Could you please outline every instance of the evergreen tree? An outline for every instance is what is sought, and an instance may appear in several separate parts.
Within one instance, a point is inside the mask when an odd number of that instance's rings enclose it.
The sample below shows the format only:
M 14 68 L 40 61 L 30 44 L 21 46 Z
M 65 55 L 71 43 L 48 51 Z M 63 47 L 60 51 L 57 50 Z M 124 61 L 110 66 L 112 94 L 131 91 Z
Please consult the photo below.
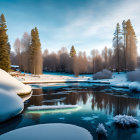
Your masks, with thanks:
M 123 51 L 124 49 L 124 66 L 125 72 L 127 68 L 126 64 L 127 63 L 126 60 L 127 62 L 126 54 L 126 33 L 127 33 L 126 29 L 127 25 L 126 26 L 126 22 L 125 19 L 122 23 L 123 30 L 122 33 L 124 41 L 124 46 L 123 44 L 124 48 Z
M 41 49 L 41 45 L 39 37 L 38 29 L 35 27 L 36 28 L 32 29 L 31 34 L 31 39 L 30 54 L 31 69 L 31 73 L 36 75 L 38 74 L 42 74 L 42 56 Z
M 1 14 L 0 19 L 0 68 L 6 71 L 9 71 L 10 67 L 10 55 L 9 50 L 10 52 L 10 46 L 8 42 L 8 36 L 6 32 L 7 32 L 6 20 L 5 19 L 4 14 Z
M 121 34 L 120 26 L 118 22 L 117 24 L 116 29 L 115 31 L 113 40 L 114 42 L 113 46 L 114 46 L 117 58 L 117 71 L 119 74 L 120 70 L 120 56 L 119 52 L 120 54 L 119 42 L 121 38 L 120 34 Z
M 75 57 L 76 55 L 76 51 L 73 45 L 71 48 L 70 55 L 71 57 Z
M 126 22 L 126 33 L 127 31 L 126 36 L 126 50 L 127 64 L 127 69 L 130 70 L 134 70 L 136 68 L 137 64 L 137 51 L 136 40 L 137 42 L 136 37 L 136 35 L 132 25 L 130 19 Z

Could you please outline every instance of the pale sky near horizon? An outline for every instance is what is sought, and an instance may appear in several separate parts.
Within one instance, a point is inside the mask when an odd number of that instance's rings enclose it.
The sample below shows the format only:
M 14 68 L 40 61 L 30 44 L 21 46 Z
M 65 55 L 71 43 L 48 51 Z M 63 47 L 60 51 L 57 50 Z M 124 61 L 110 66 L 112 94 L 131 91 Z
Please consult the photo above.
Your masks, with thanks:
M 138 51 L 140 56 L 140 0 L 0 0 L 0 14 L 4 13 L 6 18 L 8 31 L 9 39 L 11 46 L 13 46 L 14 42 L 17 37 L 21 38 L 24 32 L 30 33 L 31 29 L 36 26 L 39 30 L 40 38 L 42 46 L 42 50 L 47 49 L 49 50 L 49 52 L 58 50 L 62 47 L 66 47 L 69 51 L 72 45 L 74 45 L 77 51 L 86 51 L 89 56 L 91 49 L 98 49 L 99 51 L 105 47 L 112 47 L 112 40 L 115 29 L 117 22 L 119 22 L 121 26 L 123 20 L 131 19 L 134 28 L 137 36 L 138 42 L 137 47 L 138 45 Z

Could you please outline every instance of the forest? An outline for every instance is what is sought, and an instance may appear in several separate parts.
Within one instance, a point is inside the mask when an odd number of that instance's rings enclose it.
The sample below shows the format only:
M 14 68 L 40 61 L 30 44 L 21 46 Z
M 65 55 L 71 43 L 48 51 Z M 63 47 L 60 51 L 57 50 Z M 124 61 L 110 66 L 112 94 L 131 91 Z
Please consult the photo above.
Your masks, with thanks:
M 82 51 L 77 52 L 76 50 L 77 46 L 72 45 L 71 50 L 67 50 L 67 48 L 63 47 L 57 52 L 49 52 L 48 48 L 42 52 L 40 39 L 39 34 L 37 27 L 33 28 L 30 33 L 25 32 L 20 40 L 20 38 L 16 38 L 14 45 L 13 44 L 14 51 L 10 51 L 11 44 L 8 40 L 6 21 L 4 15 L 5 14 L 1 14 L 0 21 L 0 59 L 0 68 L 5 69 L 3 70 L 9 71 L 10 67 L 10 64 L 19 66 L 21 71 L 26 72 L 30 72 L 35 75 L 42 74 L 43 71 L 58 72 L 73 73 L 76 77 L 80 74 L 90 73 L 90 74 L 98 72 L 104 69 L 107 69 L 111 71 L 121 72 L 122 71 L 131 71 L 136 69 L 138 65 L 137 42 L 137 40 L 135 32 L 130 19 L 122 21 L 121 25 L 117 22 L 116 27 L 114 34 L 112 32 L 112 44 L 112 48 L 105 46 L 103 50 L 99 51 L 93 47 L 89 56 L 87 56 L 86 52 Z

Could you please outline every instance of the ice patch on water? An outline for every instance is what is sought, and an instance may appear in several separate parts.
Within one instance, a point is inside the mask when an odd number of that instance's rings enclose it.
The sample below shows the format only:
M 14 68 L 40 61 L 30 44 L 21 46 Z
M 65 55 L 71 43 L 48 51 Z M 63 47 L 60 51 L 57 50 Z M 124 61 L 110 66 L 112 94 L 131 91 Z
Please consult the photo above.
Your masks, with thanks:
M 60 117 L 59 120 L 65 120 L 65 117 Z
M 91 121 L 99 117 L 97 116 L 93 116 L 89 117 L 81 117 L 82 120 L 87 121 Z

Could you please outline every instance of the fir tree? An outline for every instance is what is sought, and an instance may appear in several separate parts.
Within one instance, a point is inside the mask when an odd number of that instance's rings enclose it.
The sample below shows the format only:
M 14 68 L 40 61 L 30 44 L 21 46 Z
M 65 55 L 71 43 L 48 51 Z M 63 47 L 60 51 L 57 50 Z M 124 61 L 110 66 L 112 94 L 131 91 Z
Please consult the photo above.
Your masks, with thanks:
M 126 22 L 125 19 L 122 23 L 123 30 L 122 33 L 124 41 L 124 66 L 125 72 L 127 68 L 126 63 L 127 63 L 126 60 L 127 62 L 126 53 L 126 33 L 127 33 L 126 29 L 127 25 L 126 26 Z
M 114 45 L 114 47 L 117 53 L 116 52 L 117 58 L 117 70 L 119 74 L 120 71 L 120 60 L 119 56 L 120 58 L 119 53 L 119 42 L 121 38 L 120 36 L 121 32 L 119 23 L 117 23 L 116 29 L 114 35 L 113 41 L 115 42 Z
M 137 48 L 136 43 L 137 41 L 135 32 L 131 23 L 130 18 L 126 23 L 126 33 L 127 31 L 126 36 L 126 50 L 127 64 L 127 69 L 130 70 L 134 70 L 136 68 L 137 64 Z
M 70 55 L 71 57 L 75 57 L 76 55 L 76 51 L 73 45 L 71 48 Z
M 6 21 L 4 15 L 5 14 L 1 14 L 0 19 L 0 68 L 6 71 L 9 71 L 10 67 L 10 55 L 9 50 L 10 52 L 10 46 L 8 42 L 8 35 L 6 34 L 7 30 Z
M 36 75 L 38 74 L 42 74 L 42 56 L 41 49 L 41 45 L 39 37 L 38 29 L 35 27 L 36 28 L 32 29 L 31 34 L 31 39 L 30 54 L 31 69 L 31 73 Z

